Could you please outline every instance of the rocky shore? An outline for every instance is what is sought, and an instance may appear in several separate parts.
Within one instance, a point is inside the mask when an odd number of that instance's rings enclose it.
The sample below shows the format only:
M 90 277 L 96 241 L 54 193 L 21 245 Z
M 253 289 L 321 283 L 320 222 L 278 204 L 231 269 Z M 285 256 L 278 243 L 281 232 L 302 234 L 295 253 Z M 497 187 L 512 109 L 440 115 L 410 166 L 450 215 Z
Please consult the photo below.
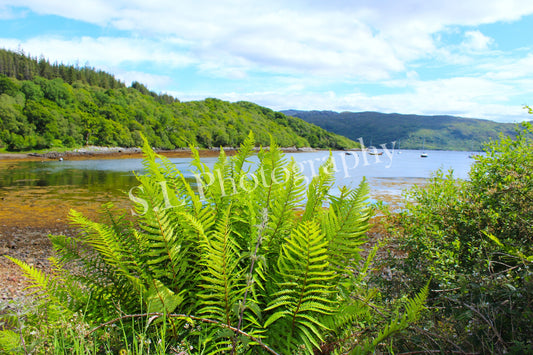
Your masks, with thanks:
M 134 158 L 138 158 L 142 156 L 141 148 L 109 147 L 88 146 L 81 148 L 62 152 L 54 151 L 39 153 L 32 152 L 28 153 L 0 153 L 0 160 L 63 160 L 105 159 Z M 191 157 L 191 151 L 188 147 L 170 150 L 154 149 L 157 153 L 172 158 Z M 238 148 L 230 147 L 224 147 L 220 148 L 199 149 L 200 156 L 218 156 L 222 148 L 228 155 L 233 155 L 237 152 Z M 314 152 L 315 148 L 305 147 L 298 148 L 296 147 L 285 147 L 280 149 L 287 153 L 300 152 Z M 258 146 L 255 151 L 259 151 Z
M 52 234 L 73 236 L 75 232 L 67 226 L 56 225 L 49 228 L 45 228 L 26 226 L 21 227 L 5 226 L 0 227 L 0 280 L 2 280 L 0 288 L 0 300 L 8 300 L 18 298 L 32 292 L 26 288 L 30 285 L 20 268 L 15 264 L 4 256 L 9 256 L 23 261 L 47 273 L 51 270 L 49 259 L 53 254 L 53 249 L 49 239 L 48 235 Z

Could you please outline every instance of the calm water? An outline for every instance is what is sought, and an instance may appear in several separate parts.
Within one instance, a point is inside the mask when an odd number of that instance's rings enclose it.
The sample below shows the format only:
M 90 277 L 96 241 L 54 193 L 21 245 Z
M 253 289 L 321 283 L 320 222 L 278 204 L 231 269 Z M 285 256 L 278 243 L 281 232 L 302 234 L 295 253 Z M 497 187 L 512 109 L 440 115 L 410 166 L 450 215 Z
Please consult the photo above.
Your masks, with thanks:
M 0 194 L 30 187 L 72 187 L 81 188 L 94 193 L 109 192 L 121 193 L 136 185 L 135 173 L 142 173 L 143 167 L 140 159 L 117 159 L 111 160 L 60 161 L 0 163 Z M 437 169 L 453 169 L 456 177 L 467 179 L 470 166 L 473 162 L 468 152 L 428 151 L 428 158 L 420 158 L 420 151 L 404 150 L 400 153 L 396 151 L 378 156 L 360 152 L 332 152 L 337 171 L 336 185 L 356 186 L 364 176 L 370 183 L 374 192 L 391 188 L 386 186 L 392 183 L 398 183 L 395 189 L 399 192 L 409 186 L 428 178 Z M 329 152 L 319 152 L 286 154 L 287 158 L 294 158 L 307 178 L 317 173 L 319 165 L 329 156 Z M 188 177 L 193 178 L 189 158 L 174 158 L 170 160 Z M 212 167 L 217 158 L 203 158 L 203 162 Z M 257 157 L 250 157 L 251 162 L 257 161 Z
M 142 159 L 117 159 L 116 160 L 54 161 L 0 162 L 0 226 L 16 225 L 47 226 L 55 222 L 64 223 L 69 210 L 73 208 L 90 215 L 98 210 L 103 203 L 112 202 L 119 207 L 129 209 L 130 205 L 127 196 L 129 189 L 137 185 L 135 173 L 143 173 Z M 416 184 L 424 184 L 427 178 L 438 169 L 453 169 L 456 177 L 466 179 L 473 160 L 469 158 L 469 152 L 428 151 L 428 158 L 420 158 L 421 151 L 405 151 L 375 156 L 360 152 L 332 152 L 336 167 L 336 185 L 356 187 L 365 176 L 371 187 L 371 196 L 373 200 L 382 200 L 388 203 L 401 203 L 401 192 Z M 289 153 L 286 157 L 295 159 L 305 176 L 309 179 L 316 174 L 321 163 L 329 156 L 329 152 Z M 174 158 L 170 160 L 187 176 L 194 182 L 189 158 Z M 211 167 L 215 164 L 216 158 L 204 158 L 202 162 Z M 251 162 L 257 161 L 257 157 L 250 157 Z

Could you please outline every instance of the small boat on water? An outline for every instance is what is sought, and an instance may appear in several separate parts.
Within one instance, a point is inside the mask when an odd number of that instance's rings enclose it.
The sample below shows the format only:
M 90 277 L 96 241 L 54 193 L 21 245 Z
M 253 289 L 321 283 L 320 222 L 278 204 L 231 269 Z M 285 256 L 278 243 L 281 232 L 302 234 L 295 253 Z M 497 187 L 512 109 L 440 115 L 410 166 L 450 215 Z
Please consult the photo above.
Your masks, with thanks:
M 428 154 L 424 152 L 425 143 L 425 139 L 424 137 L 423 143 L 422 152 L 420 156 L 422 158 L 427 158 L 428 156 Z
M 383 155 L 383 152 L 370 152 L 367 154 L 372 155 Z

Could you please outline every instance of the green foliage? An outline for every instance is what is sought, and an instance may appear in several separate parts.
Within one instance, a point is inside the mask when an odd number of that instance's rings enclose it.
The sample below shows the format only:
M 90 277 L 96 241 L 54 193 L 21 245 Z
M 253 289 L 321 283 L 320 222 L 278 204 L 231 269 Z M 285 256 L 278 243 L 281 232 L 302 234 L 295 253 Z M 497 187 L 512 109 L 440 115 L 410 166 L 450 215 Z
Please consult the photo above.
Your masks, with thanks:
M 515 137 L 514 124 L 508 123 L 499 123 L 486 120 L 465 118 L 450 116 L 431 116 L 394 114 L 387 114 L 375 112 L 346 112 L 338 113 L 330 111 L 300 111 L 290 110 L 283 113 L 297 117 L 330 131 L 344 136 L 355 141 L 362 138 L 366 146 L 387 144 L 388 148 L 395 142 L 395 148 L 408 149 L 424 149 L 481 151 L 486 140 L 491 138 L 496 139 L 501 133 Z
M 11 96 L 15 96 L 18 90 L 18 88 L 16 84 L 10 79 L 4 75 L 0 74 L 0 95 L 3 94 L 9 95 Z
M 134 81 L 129 89 L 109 74 L 92 69 L 60 65 L 51 65 L 43 59 L 38 61 L 22 54 L 0 49 L 0 145 L 4 145 L 10 150 L 26 150 L 48 148 L 55 146 L 75 147 L 87 145 L 132 147 L 142 145 L 141 135 L 146 136 L 152 147 L 164 149 L 182 148 L 191 145 L 205 148 L 226 146 L 237 147 L 245 141 L 248 131 L 254 131 L 257 145 L 268 146 L 271 134 L 282 147 L 308 147 L 341 149 L 357 146 L 354 142 L 297 119 L 248 102 L 230 103 L 215 99 L 182 103 L 169 95 L 152 93 L 141 83 Z
M 272 140 L 269 151 L 260 150 L 257 164 L 251 166 L 248 159 L 253 150 L 255 140 L 250 132 L 236 157 L 228 158 L 222 151 L 212 171 L 202 163 L 196 150 L 192 165 L 197 179 L 193 185 L 169 160 L 154 153 L 146 140 L 144 145 L 146 173 L 138 177 L 140 185 L 129 193 L 135 204 L 131 220 L 118 216 L 106 205 L 105 212 L 107 222 L 94 222 L 73 211 L 70 218 L 81 231 L 75 239 L 59 236 L 50 237 L 62 263 L 73 263 L 82 271 L 74 274 L 63 268 L 57 270 L 57 277 L 51 278 L 29 269 L 31 275 L 51 304 L 72 314 L 83 314 L 84 321 L 101 329 L 120 321 L 125 338 L 134 338 L 140 326 L 143 336 L 152 339 L 164 349 L 186 345 L 191 353 L 263 353 L 274 349 L 285 354 L 302 352 L 310 354 L 324 347 L 334 349 L 342 346 L 344 351 L 370 352 L 391 335 L 405 328 L 416 319 L 422 309 L 426 290 L 406 304 L 406 310 L 391 317 L 389 311 L 372 303 L 379 300 L 379 293 L 364 283 L 374 251 L 364 264 L 360 263 L 359 248 L 366 240 L 371 209 L 367 202 L 368 187 L 364 181 L 354 190 L 344 188 L 338 197 L 332 196 L 333 176 L 332 161 L 328 160 L 307 188 L 294 160 L 289 162 Z M 129 325 L 125 320 L 131 318 L 137 321 Z M 374 333 L 380 341 L 372 341 Z
M 533 141 L 531 137 L 532 126 L 526 123 L 518 132 L 515 139 L 505 137 L 487 144 L 486 153 L 477 157 L 468 181 L 459 181 L 451 174 L 445 175 L 438 171 L 426 187 L 413 189 L 408 196 L 409 202 L 403 212 L 391 216 L 395 228 L 393 232 L 397 246 L 407 254 L 406 258 L 390 260 L 392 269 L 397 272 L 389 284 L 391 295 L 400 288 L 411 287 L 414 291 L 430 278 L 430 305 L 436 308 L 431 318 L 427 318 L 433 343 L 446 350 L 480 351 L 490 353 L 519 352 L 532 352 L 531 336 L 532 332 L 533 273 L 532 264 L 517 256 L 531 255 L 533 251 L 532 232 L 533 211 L 531 205 L 533 197 Z M 428 334 L 411 335 L 407 346 L 417 347 L 428 342 Z M 487 236 L 507 247 L 503 250 Z

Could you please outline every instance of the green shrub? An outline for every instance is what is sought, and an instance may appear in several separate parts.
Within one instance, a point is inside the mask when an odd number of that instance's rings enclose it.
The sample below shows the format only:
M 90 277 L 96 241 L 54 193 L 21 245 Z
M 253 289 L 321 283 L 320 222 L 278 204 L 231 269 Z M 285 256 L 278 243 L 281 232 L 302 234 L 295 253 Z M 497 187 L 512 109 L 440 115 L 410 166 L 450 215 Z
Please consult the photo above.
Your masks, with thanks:
M 507 246 L 522 254 L 531 255 L 533 248 L 533 152 L 532 127 L 526 123 L 515 139 L 505 138 L 487 144 L 485 154 L 476 157 L 467 181 L 461 181 L 454 178 L 452 173 L 437 172 L 425 187 L 413 189 L 408 195 L 408 202 L 404 211 L 396 215 L 391 215 L 393 236 L 397 248 L 406 253 L 406 258 L 392 258 L 388 260 L 395 276 L 387 285 L 391 295 L 406 287 L 416 289 L 430 279 L 430 306 L 435 311 L 426 317 L 428 330 L 411 334 L 404 344 L 406 348 L 435 347 L 440 350 L 494 353 L 533 351 L 531 336 L 533 332 L 533 273 L 532 265 L 506 252 L 487 237 L 494 236 Z

